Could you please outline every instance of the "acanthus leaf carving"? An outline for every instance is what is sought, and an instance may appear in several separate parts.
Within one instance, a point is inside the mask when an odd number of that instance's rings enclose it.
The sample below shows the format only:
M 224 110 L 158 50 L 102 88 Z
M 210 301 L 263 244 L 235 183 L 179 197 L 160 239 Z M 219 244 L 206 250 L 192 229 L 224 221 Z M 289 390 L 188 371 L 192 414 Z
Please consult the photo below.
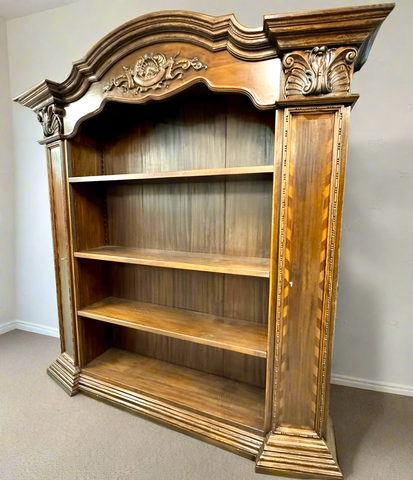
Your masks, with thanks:
M 124 73 L 117 77 L 111 78 L 108 85 L 103 90 L 105 94 L 116 87 L 123 93 L 132 92 L 136 95 L 149 90 L 155 90 L 168 87 L 171 80 L 183 78 L 184 72 L 182 71 L 192 68 L 196 70 L 206 69 L 209 68 L 196 57 L 176 60 L 180 53 L 179 51 L 168 59 L 163 53 L 150 53 L 139 57 L 134 68 L 123 66 Z
M 348 94 L 352 77 L 354 63 L 357 57 L 357 49 L 354 47 L 349 47 L 329 48 L 325 46 L 320 47 L 315 47 L 311 50 L 303 51 L 295 51 L 286 55 L 283 60 L 283 64 L 285 75 L 285 81 L 284 92 L 286 97 L 299 95 L 306 96 L 335 93 L 342 94 Z
M 59 134 L 63 133 L 63 123 L 62 118 L 64 113 L 64 109 L 55 105 L 56 104 L 51 104 L 45 107 L 44 107 L 37 112 L 37 120 L 41 123 L 43 130 L 44 137 L 48 137 Z

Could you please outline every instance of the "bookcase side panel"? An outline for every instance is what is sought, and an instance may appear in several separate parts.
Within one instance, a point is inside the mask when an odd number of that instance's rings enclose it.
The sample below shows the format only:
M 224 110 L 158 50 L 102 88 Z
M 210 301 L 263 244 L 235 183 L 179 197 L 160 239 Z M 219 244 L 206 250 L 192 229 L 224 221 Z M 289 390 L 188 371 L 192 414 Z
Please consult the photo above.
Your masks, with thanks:
M 79 374 L 74 300 L 70 217 L 69 212 L 69 201 L 67 185 L 67 152 L 64 141 L 57 141 L 46 144 L 46 153 L 49 181 L 49 188 L 55 268 L 57 300 L 59 321 L 59 329 L 62 354 L 50 366 L 47 371 L 50 377 L 54 380 L 71 396 L 78 392 Z
M 47 159 L 49 175 L 49 185 L 52 221 L 52 231 L 54 247 L 55 267 L 56 283 L 60 333 L 62 353 L 65 352 L 76 360 L 75 343 L 74 318 L 72 287 L 71 255 L 69 225 L 68 202 L 66 179 L 66 174 L 65 157 L 62 143 L 58 142 L 47 146 Z

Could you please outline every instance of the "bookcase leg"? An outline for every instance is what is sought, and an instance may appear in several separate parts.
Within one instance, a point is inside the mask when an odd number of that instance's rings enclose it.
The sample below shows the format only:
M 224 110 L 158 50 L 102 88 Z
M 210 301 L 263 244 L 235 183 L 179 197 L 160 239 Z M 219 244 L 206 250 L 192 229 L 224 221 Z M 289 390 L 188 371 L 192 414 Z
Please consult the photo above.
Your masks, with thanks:
M 80 372 L 78 367 L 75 366 L 73 360 L 70 356 L 63 352 L 50 366 L 47 370 L 48 375 L 70 396 L 73 396 L 78 393 L 79 389 L 79 376 Z
M 344 479 L 337 462 L 334 434 L 331 419 L 329 419 L 329 433 L 325 440 L 315 434 L 314 437 L 301 437 L 298 435 L 288 435 L 280 432 L 270 433 L 267 437 L 262 448 L 257 456 L 256 467 L 256 472 L 281 476 L 310 479 Z

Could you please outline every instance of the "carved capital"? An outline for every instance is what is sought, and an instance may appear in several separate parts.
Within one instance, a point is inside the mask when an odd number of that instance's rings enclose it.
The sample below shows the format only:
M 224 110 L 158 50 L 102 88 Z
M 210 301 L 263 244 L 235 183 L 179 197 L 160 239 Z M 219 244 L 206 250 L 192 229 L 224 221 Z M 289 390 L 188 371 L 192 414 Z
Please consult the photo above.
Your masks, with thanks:
M 63 133 L 63 122 L 62 118 L 64 114 L 64 108 L 60 107 L 55 104 L 51 104 L 45 107 L 44 107 L 37 112 L 37 120 L 41 123 L 43 130 L 44 138 L 59 134 Z
M 328 94 L 349 95 L 350 87 L 353 71 L 354 63 L 357 57 L 357 49 L 354 47 L 348 47 L 330 48 L 323 46 L 321 47 L 315 47 L 311 50 L 301 51 L 294 51 L 285 55 L 282 63 L 285 75 L 284 93 L 286 98 L 293 96 L 315 96 L 323 94 Z
M 128 66 L 123 66 L 124 73 L 117 77 L 111 78 L 108 85 L 103 89 L 104 93 L 110 92 L 115 86 L 123 94 L 128 93 L 132 93 L 136 95 L 149 90 L 155 90 L 168 87 L 171 80 L 183 78 L 184 72 L 182 71 L 192 68 L 195 70 L 208 69 L 207 65 L 203 64 L 197 57 L 176 60 L 180 53 L 179 51 L 168 59 L 163 53 L 154 53 L 146 54 L 138 58 L 136 65 L 132 68 Z

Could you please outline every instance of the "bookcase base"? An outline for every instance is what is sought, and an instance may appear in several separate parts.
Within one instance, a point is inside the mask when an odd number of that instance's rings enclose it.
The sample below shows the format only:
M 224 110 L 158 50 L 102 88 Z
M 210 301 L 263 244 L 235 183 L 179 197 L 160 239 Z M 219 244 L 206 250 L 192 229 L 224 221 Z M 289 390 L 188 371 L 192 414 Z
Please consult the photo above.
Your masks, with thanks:
M 93 378 L 85 373 L 81 373 L 79 381 L 79 392 L 98 400 L 147 419 L 167 426 L 171 428 L 238 454 L 244 457 L 254 460 L 264 441 L 264 437 L 195 412 L 184 407 L 171 404 L 159 399 L 123 388 L 115 384 Z
M 78 386 L 79 382 L 79 368 L 75 366 L 72 358 L 66 353 L 62 353 L 50 366 L 47 370 L 47 374 L 70 396 L 73 396 L 77 394 L 79 390 Z
M 294 478 L 317 479 L 323 479 L 342 480 L 343 476 L 337 462 L 334 431 L 332 422 L 329 416 L 327 430 L 327 439 L 297 436 L 278 433 L 270 433 L 267 437 L 260 451 L 257 456 L 256 467 L 255 469 L 257 473 L 261 473 Z

